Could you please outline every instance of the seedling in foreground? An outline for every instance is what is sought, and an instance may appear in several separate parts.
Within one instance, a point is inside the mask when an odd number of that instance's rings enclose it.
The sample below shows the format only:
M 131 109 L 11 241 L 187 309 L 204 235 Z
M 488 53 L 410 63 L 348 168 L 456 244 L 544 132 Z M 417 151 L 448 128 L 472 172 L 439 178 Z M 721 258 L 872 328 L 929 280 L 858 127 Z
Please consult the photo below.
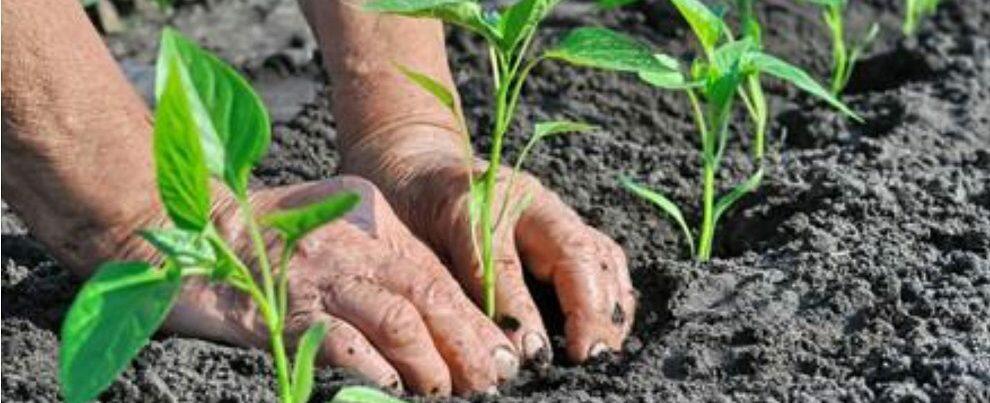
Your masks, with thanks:
M 941 0 L 905 0 L 905 5 L 906 9 L 902 29 L 905 35 L 912 35 L 916 32 L 921 20 L 930 15 L 934 15 Z
M 840 94 L 848 83 L 856 63 L 864 50 L 875 38 L 879 31 L 879 27 L 876 23 L 872 24 L 867 33 L 862 39 L 851 47 L 847 45 L 843 18 L 847 4 L 847 0 L 806 0 L 823 8 L 822 15 L 824 20 L 830 31 L 832 42 L 832 62 L 831 93 L 836 96 Z
M 766 115 L 754 113 L 754 106 L 762 104 L 762 92 L 759 88 L 758 74 L 765 73 L 791 83 L 806 92 L 820 98 L 849 116 L 858 117 L 801 69 L 762 51 L 758 45 L 758 26 L 754 20 L 745 24 L 748 33 L 743 39 L 735 40 L 725 22 L 699 0 L 671 0 L 691 27 L 704 52 L 704 56 L 694 60 L 689 74 L 682 74 L 676 60 L 663 54 L 654 55 L 676 72 L 667 74 L 639 73 L 640 78 L 657 87 L 684 91 L 690 101 L 701 140 L 702 156 L 702 219 L 698 233 L 699 239 L 695 248 L 693 234 L 676 204 L 661 194 L 624 178 L 622 182 L 627 189 L 655 204 L 677 222 L 697 259 L 702 262 L 710 259 L 716 225 L 721 217 L 733 204 L 758 186 L 764 173 L 762 163 L 762 130 L 766 123 L 757 123 L 760 148 L 756 156 L 757 168 L 752 175 L 723 196 L 716 198 L 715 177 L 723 158 L 729 136 L 728 128 L 736 95 L 742 98 L 753 119 L 765 119 Z
M 342 193 L 304 207 L 276 212 L 257 220 L 248 201 L 247 185 L 251 167 L 265 154 L 270 140 L 269 118 L 260 100 L 244 79 L 226 64 L 168 28 L 163 33 L 157 68 L 156 96 L 158 106 L 155 115 L 153 149 L 159 196 L 174 228 L 144 230 L 140 234 L 165 257 L 161 265 L 137 261 L 104 263 L 80 290 L 62 326 L 59 377 L 67 402 L 84 402 L 93 399 L 117 377 L 160 326 L 179 295 L 183 279 L 203 276 L 249 294 L 269 329 L 278 382 L 278 395 L 283 402 L 307 402 L 312 387 L 313 361 L 327 329 L 324 324 L 314 325 L 301 336 L 291 368 L 283 338 L 287 301 L 287 266 L 295 250 L 296 242 L 310 232 L 348 212 L 360 201 L 355 193 Z M 234 195 L 252 242 L 261 283 L 211 223 L 210 176 L 221 181 Z M 276 272 L 259 228 L 263 224 L 282 235 L 283 248 Z
M 540 23 L 552 10 L 560 0 L 520 0 L 501 11 L 484 11 L 475 0 L 375 0 L 365 6 L 367 10 L 414 17 L 432 17 L 462 27 L 482 36 L 488 42 L 493 88 L 494 122 L 491 131 L 492 145 L 489 151 L 489 166 L 480 178 L 469 178 L 470 198 L 469 210 L 475 244 L 483 270 L 483 309 L 489 317 L 495 317 L 495 237 L 499 224 L 504 222 L 507 211 L 517 213 L 523 209 L 529 197 L 510 194 L 514 180 L 527 154 L 537 142 L 552 135 L 592 130 L 592 126 L 580 123 L 560 121 L 539 123 L 516 162 L 500 206 L 496 208 L 496 181 L 502 158 L 503 140 L 513 121 L 522 87 L 533 68 L 543 59 L 557 59 L 577 65 L 619 71 L 650 73 L 659 75 L 671 73 L 670 67 L 653 57 L 649 49 L 621 35 L 602 28 L 579 28 L 572 31 L 555 47 L 531 58 L 528 51 Z M 464 119 L 451 91 L 432 78 L 399 65 L 400 70 L 411 80 L 431 93 L 455 115 L 465 133 Z M 470 167 L 474 163 L 468 149 L 465 162 Z

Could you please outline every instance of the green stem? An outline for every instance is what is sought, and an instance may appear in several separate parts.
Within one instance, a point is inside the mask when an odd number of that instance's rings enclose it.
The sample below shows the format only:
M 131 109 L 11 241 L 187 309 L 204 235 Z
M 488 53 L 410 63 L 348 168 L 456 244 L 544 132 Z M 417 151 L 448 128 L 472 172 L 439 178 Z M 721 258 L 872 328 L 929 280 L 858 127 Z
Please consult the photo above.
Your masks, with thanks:
M 484 312 L 491 318 L 495 318 L 495 281 L 494 252 L 494 237 L 493 212 L 498 170 L 501 163 L 501 155 L 504 136 L 508 128 L 507 99 L 509 88 L 514 81 L 514 77 L 510 76 L 503 76 L 496 93 L 496 109 L 493 134 L 493 140 L 490 152 L 488 169 L 486 169 L 483 186 L 483 197 L 480 215 L 482 256 L 483 277 L 482 282 Z
M 269 329 L 271 349 L 275 361 L 280 401 L 285 402 L 292 402 L 292 387 L 290 377 L 290 370 L 283 338 L 283 313 L 278 310 L 279 302 L 276 295 L 273 276 L 269 259 L 267 253 L 267 246 L 261 234 L 257 221 L 254 217 L 253 210 L 247 197 L 238 197 L 239 206 L 244 217 L 262 276 L 264 295 L 253 295 L 256 299 L 263 298 L 266 308 L 262 310 L 264 319 Z M 263 306 L 260 302 L 259 309 Z
M 711 254 L 712 243 L 714 236 L 715 225 L 713 212 L 714 208 L 715 188 L 714 184 L 715 180 L 715 168 L 712 161 L 706 160 L 703 164 L 703 214 L 700 237 L 697 252 L 697 260 L 701 262 L 709 261 Z
M 844 35 L 844 24 L 842 18 L 842 6 L 828 6 L 825 12 L 825 19 L 830 28 L 832 36 L 832 48 L 833 64 L 831 86 L 831 93 L 837 97 L 845 87 L 848 75 L 847 73 L 848 65 L 847 52 Z

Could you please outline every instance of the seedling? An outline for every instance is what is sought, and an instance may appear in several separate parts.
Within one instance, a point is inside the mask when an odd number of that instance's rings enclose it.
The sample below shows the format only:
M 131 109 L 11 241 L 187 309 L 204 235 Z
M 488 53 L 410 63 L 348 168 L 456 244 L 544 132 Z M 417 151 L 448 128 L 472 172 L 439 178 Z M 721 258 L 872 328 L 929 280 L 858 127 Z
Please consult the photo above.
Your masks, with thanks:
M 836 96 L 840 94 L 848 83 L 856 63 L 863 52 L 875 38 L 879 31 L 879 24 L 873 23 L 864 37 L 852 46 L 847 45 L 843 18 L 847 4 L 847 0 L 804 0 L 822 7 L 822 19 L 829 28 L 832 42 L 832 62 L 831 93 Z
M 533 58 L 528 55 L 530 46 L 541 22 L 560 0 L 521 0 L 502 10 L 483 11 L 480 4 L 472 0 L 376 0 L 366 4 L 365 8 L 370 11 L 408 16 L 437 18 L 480 35 L 488 43 L 493 93 L 494 119 L 491 131 L 492 145 L 489 151 L 489 167 L 478 177 L 469 178 L 471 220 L 474 240 L 483 272 L 483 309 L 489 317 L 495 318 L 495 234 L 507 211 L 518 212 L 524 208 L 529 196 L 518 197 L 510 193 L 513 186 L 508 186 L 496 217 L 496 187 L 498 170 L 502 160 L 503 140 L 510 127 L 516 112 L 520 93 L 529 74 L 538 63 L 546 59 L 556 59 L 577 65 L 619 71 L 661 74 L 672 72 L 669 67 L 653 57 L 649 49 L 624 36 L 602 28 L 579 28 L 572 31 L 554 47 Z M 529 150 L 542 139 L 564 133 L 589 131 L 594 127 L 581 123 L 557 121 L 537 124 L 529 142 L 517 159 L 509 181 L 513 182 Z M 454 114 L 466 134 L 463 116 L 451 91 L 434 79 L 399 65 L 407 77 L 431 93 Z M 471 151 L 466 150 L 465 164 L 472 164 Z
M 916 32 L 921 20 L 930 15 L 934 15 L 941 0 L 905 0 L 905 17 L 903 22 L 902 29 L 905 35 L 912 35 Z
M 789 82 L 800 89 L 824 100 L 835 108 L 858 120 L 856 115 L 801 69 L 762 51 L 759 45 L 759 25 L 744 13 L 746 36 L 737 41 L 722 18 L 698 0 L 670 0 L 686 20 L 700 43 L 704 56 L 695 59 L 688 74 L 683 74 L 675 58 L 660 54 L 654 55 L 676 73 L 658 74 L 639 72 L 640 79 L 660 88 L 684 91 L 690 102 L 701 140 L 702 190 L 702 215 L 696 248 L 693 234 L 677 205 L 661 194 L 624 178 L 621 183 L 635 194 L 655 204 L 677 223 L 697 260 L 706 261 L 710 259 L 717 222 L 733 204 L 758 187 L 764 174 L 762 162 L 762 131 L 766 126 L 766 108 L 759 82 L 759 74 L 764 73 Z M 715 176 L 722 162 L 729 136 L 728 129 L 736 96 L 743 100 L 752 118 L 757 121 L 758 148 L 754 154 L 758 166 L 754 173 L 723 196 L 716 198 Z M 748 2 L 741 2 L 745 11 L 749 8 Z
M 229 66 L 169 28 L 163 32 L 157 67 L 156 97 L 153 148 L 158 194 L 174 228 L 141 230 L 140 234 L 164 256 L 161 264 L 137 261 L 103 263 L 81 289 L 68 312 L 61 331 L 60 379 L 67 402 L 84 402 L 95 398 L 118 376 L 159 327 L 178 298 L 183 280 L 192 277 L 206 277 L 216 283 L 223 283 L 250 295 L 268 328 L 278 381 L 278 395 L 283 402 L 307 402 L 311 391 L 314 359 L 327 329 L 323 324 L 314 325 L 300 337 L 291 368 L 283 339 L 287 302 L 287 271 L 298 240 L 319 227 L 345 214 L 360 201 L 355 193 L 341 193 L 304 207 L 279 211 L 257 219 L 248 200 L 248 179 L 251 169 L 265 153 L 270 141 L 270 126 L 267 111 L 248 83 Z M 224 184 L 235 197 L 253 246 L 260 280 L 235 253 L 211 222 L 211 176 Z M 282 236 L 283 246 L 277 272 L 274 268 L 261 232 L 261 226 L 269 227 Z

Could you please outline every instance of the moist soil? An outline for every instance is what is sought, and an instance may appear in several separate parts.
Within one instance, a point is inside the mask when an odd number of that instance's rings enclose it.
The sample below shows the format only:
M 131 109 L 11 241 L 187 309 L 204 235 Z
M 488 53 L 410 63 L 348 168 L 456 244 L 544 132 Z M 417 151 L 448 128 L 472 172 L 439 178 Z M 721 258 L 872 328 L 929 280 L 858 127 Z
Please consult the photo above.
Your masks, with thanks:
M 669 194 L 695 222 L 700 191 L 696 134 L 683 96 L 646 87 L 631 77 L 593 72 L 547 63 L 536 70 L 527 86 L 517 128 L 508 147 L 513 156 L 527 129 L 535 120 L 570 118 L 601 126 L 593 135 L 556 138 L 543 145 L 526 166 L 592 224 L 617 240 L 628 253 L 633 281 L 641 294 L 636 324 L 623 352 L 580 367 L 564 363 L 559 318 L 551 291 L 533 283 L 557 347 L 555 366 L 543 371 L 526 370 L 495 397 L 473 398 L 494 401 L 805 401 L 990 402 L 990 22 L 990 4 L 981 0 L 947 0 L 914 39 L 899 35 L 901 0 L 854 1 L 847 18 L 851 33 L 864 32 L 870 21 L 879 21 L 883 33 L 858 66 L 845 100 L 866 119 L 864 124 L 852 123 L 779 83 L 767 81 L 774 114 L 770 137 L 769 174 L 763 186 L 725 216 L 718 234 L 715 259 L 706 265 L 692 262 L 677 231 L 655 208 L 619 189 L 616 178 L 623 173 Z M 276 122 L 271 154 L 255 172 L 258 184 L 283 184 L 331 177 L 336 171 L 335 125 L 313 41 L 292 0 L 214 0 L 194 3 L 180 2 L 169 17 L 141 4 L 119 4 L 130 28 L 104 38 L 130 78 L 148 94 L 157 36 L 162 24 L 173 24 L 242 69 L 262 92 Z M 80 283 L 53 261 L 13 214 L 4 208 L 2 232 L 2 396 L 4 401 L 57 401 L 58 326 Z M 160 334 L 100 400 L 109 401 L 273 401 L 271 364 L 265 352 Z M 688 30 L 665 1 L 655 0 L 605 14 L 586 3 L 565 3 L 547 23 L 545 38 L 556 38 L 568 27 L 592 24 L 624 30 L 688 61 L 692 54 Z M 824 77 L 828 69 L 828 39 L 816 9 L 788 0 L 758 1 L 768 49 Z M 458 31 L 450 34 L 451 63 L 481 151 L 487 147 L 483 132 L 490 119 L 483 48 L 478 40 Z M 740 118 L 720 181 L 725 190 L 754 169 L 745 154 L 747 127 Z M 319 373 L 316 399 L 323 402 L 341 385 L 365 381 L 330 368 Z

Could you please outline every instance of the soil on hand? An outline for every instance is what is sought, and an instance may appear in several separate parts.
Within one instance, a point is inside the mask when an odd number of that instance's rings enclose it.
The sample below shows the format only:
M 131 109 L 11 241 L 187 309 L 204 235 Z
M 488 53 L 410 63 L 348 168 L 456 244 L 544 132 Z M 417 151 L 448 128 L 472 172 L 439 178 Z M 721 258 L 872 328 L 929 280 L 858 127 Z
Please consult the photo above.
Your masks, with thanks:
M 632 78 L 547 63 L 537 69 L 526 88 L 518 125 L 510 135 L 510 158 L 520 147 L 534 121 L 568 118 L 601 126 L 595 134 L 558 137 L 541 146 L 525 167 L 558 193 L 590 223 L 616 239 L 629 255 L 633 281 L 641 294 L 636 326 L 623 352 L 580 367 L 563 362 L 562 336 L 552 291 L 533 283 L 558 347 L 555 365 L 544 371 L 525 370 L 519 379 L 502 388 L 498 401 L 907 401 L 990 401 L 990 3 L 980 0 L 947 0 L 914 39 L 900 36 L 901 0 L 852 1 L 848 30 L 863 33 L 871 20 L 879 21 L 884 31 L 857 68 L 844 99 L 865 118 L 866 124 L 854 124 L 784 85 L 768 80 L 773 112 L 768 176 L 763 186 L 724 216 L 716 242 L 716 259 L 705 265 L 692 263 L 677 229 L 655 208 L 618 188 L 616 178 L 623 173 L 672 197 L 694 222 L 700 193 L 697 141 L 688 106 L 681 95 L 652 89 Z M 276 122 L 272 152 L 255 174 L 258 183 L 281 184 L 331 177 L 336 171 L 335 127 L 314 43 L 292 0 L 211 0 L 180 3 L 169 18 L 143 6 L 124 10 L 132 27 L 105 40 L 136 85 L 148 93 L 158 32 L 164 23 L 174 25 L 243 70 L 262 92 Z M 48 255 L 6 206 L 2 223 L 2 397 L 4 401 L 58 401 L 57 358 L 59 325 L 79 284 Z M 271 363 L 264 352 L 160 334 L 101 399 L 105 401 L 274 401 Z M 688 61 L 693 54 L 690 32 L 664 0 L 652 0 L 614 12 L 599 12 L 590 3 L 568 2 L 548 21 L 543 46 L 572 26 L 595 24 L 626 31 Z M 757 1 L 769 51 L 808 68 L 824 81 L 829 65 L 829 41 L 817 9 L 791 0 Z M 454 72 L 481 151 L 487 149 L 485 130 L 491 117 L 483 49 L 479 40 L 457 31 L 449 36 Z M 749 126 L 741 119 L 732 127 L 733 145 L 719 181 L 727 188 L 754 168 L 745 155 Z M 327 368 L 318 375 L 316 399 L 323 402 L 341 385 L 365 381 Z

